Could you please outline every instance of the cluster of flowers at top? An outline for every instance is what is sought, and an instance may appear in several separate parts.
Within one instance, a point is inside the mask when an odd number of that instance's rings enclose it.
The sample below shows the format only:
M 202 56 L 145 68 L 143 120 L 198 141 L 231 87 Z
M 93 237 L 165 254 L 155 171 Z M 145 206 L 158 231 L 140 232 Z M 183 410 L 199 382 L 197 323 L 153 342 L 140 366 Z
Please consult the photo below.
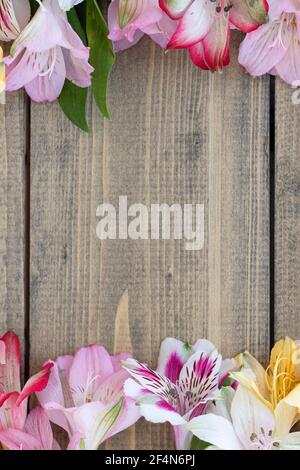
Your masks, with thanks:
M 162 47 L 168 49 L 179 48 L 188 49 L 193 63 L 202 69 L 215 71 L 222 69 L 230 63 L 230 38 L 232 29 L 237 29 L 247 34 L 240 47 L 239 61 L 251 75 L 258 76 L 267 73 L 278 75 L 290 84 L 299 84 L 300 77 L 300 0 L 112 0 L 108 10 L 108 28 L 106 36 L 113 42 L 113 48 L 116 52 L 136 44 L 144 34 L 148 35 Z M 38 6 L 37 11 L 31 11 L 29 0 L 0 0 L 0 41 L 13 41 L 9 56 L 3 57 L 0 53 L 0 92 L 17 90 L 24 87 L 31 98 L 38 102 L 54 100 L 61 94 L 66 78 L 77 86 L 86 88 L 90 86 L 94 67 L 89 60 L 90 40 L 103 33 L 100 23 L 92 21 L 96 28 L 89 36 L 89 31 L 84 31 L 86 10 L 89 4 L 96 8 L 103 19 L 100 8 L 101 2 L 97 0 L 34 0 L 30 3 Z M 68 13 L 72 9 L 77 16 L 77 26 Z M 93 54 L 104 55 L 103 47 L 99 47 Z M 3 65 L 6 64 L 6 85 Z M 78 34 L 78 29 L 83 29 L 83 36 Z
M 206 340 L 198 340 L 194 346 L 169 337 L 162 342 L 157 370 L 153 370 L 123 352 L 111 357 L 104 347 L 97 345 L 82 348 L 73 356 L 62 356 L 55 361 L 48 361 L 37 374 L 29 379 L 22 390 L 20 384 L 20 347 L 18 338 L 13 332 L 7 332 L 0 340 L 0 446 L 5 450 L 61 450 L 53 435 L 52 423 L 63 429 L 68 436 L 68 450 L 97 450 L 104 441 L 132 425 L 142 417 L 154 423 L 168 422 L 173 426 L 176 448 L 183 450 L 195 449 L 254 450 L 300 450 L 300 433 L 292 429 L 300 420 L 300 363 L 299 344 L 288 337 L 276 343 L 271 353 L 269 366 L 265 370 L 253 356 L 246 352 L 233 359 L 223 359 L 213 344 Z M 28 397 L 34 393 L 38 396 L 39 404 L 28 413 L 27 408 Z

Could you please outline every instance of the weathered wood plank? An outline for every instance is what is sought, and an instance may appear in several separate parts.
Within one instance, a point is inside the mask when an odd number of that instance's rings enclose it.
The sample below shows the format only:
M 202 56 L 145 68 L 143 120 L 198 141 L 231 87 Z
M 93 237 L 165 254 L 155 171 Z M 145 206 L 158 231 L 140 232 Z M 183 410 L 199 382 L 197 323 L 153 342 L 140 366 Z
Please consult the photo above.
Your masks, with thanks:
M 31 354 L 33 370 L 47 356 L 70 352 L 84 343 L 97 341 L 105 344 L 112 352 L 116 349 L 131 348 L 135 356 L 155 366 L 161 340 L 168 335 L 192 341 L 204 335 L 217 343 L 225 355 L 234 354 L 246 346 L 261 359 L 266 358 L 269 337 L 268 142 L 268 79 L 251 80 L 236 65 L 221 76 L 202 73 L 190 64 L 187 54 L 180 52 L 166 54 L 150 41 L 144 39 L 138 46 L 119 55 L 110 86 L 110 97 L 113 123 L 103 122 L 93 105 L 91 112 L 93 134 L 88 137 L 76 130 L 62 115 L 56 106 L 34 106 L 32 114 L 31 237 Z M 96 237 L 96 209 L 99 203 L 108 202 L 117 206 L 120 194 L 128 196 L 128 203 L 168 203 L 205 203 L 205 248 L 201 251 L 186 251 L 183 241 L 99 241 Z M 139 423 L 134 436 L 126 434 L 108 444 L 117 448 L 135 445 L 139 448 L 166 448 L 171 446 L 171 437 L 166 427 Z M 125 303 L 128 291 L 128 313 Z
M 299 133 L 300 119 L 300 104 L 293 104 L 292 95 L 296 91 L 278 79 L 276 85 L 276 188 L 275 208 L 276 212 L 275 231 L 275 330 L 276 338 L 288 335 L 297 339 L 300 337 L 300 317 L 299 313 L 300 297 L 300 189 L 300 137 Z
M 25 108 L 24 95 L 21 93 L 7 94 L 6 105 L 0 105 L 0 184 L 0 313 L 0 333 L 8 329 L 12 329 L 19 335 L 22 343 L 24 336 L 24 179 L 25 157 Z

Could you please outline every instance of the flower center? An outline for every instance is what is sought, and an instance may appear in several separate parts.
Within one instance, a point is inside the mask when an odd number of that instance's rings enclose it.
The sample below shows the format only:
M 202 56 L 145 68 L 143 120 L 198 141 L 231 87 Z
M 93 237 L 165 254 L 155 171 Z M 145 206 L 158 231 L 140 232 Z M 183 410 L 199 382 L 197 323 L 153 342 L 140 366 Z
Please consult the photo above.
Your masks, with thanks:
M 57 57 L 57 51 L 56 46 L 49 51 L 49 55 L 48 60 L 45 66 L 46 67 L 47 66 L 46 70 L 42 70 L 39 74 L 41 77 L 49 75 L 49 80 L 51 77 L 56 63 Z
M 278 403 L 287 396 L 294 387 L 296 385 L 296 381 L 293 368 L 291 364 L 290 359 L 279 354 L 274 364 L 271 363 L 267 369 L 265 378 L 267 387 L 270 393 L 273 408 L 275 408 Z
M 296 17 L 294 13 L 283 13 L 280 18 L 276 21 L 273 23 L 275 23 L 275 27 L 278 28 L 278 31 L 273 44 L 272 43 L 271 47 L 278 46 L 285 48 L 286 46 L 285 47 L 284 37 L 288 30 L 292 28 L 292 32 L 297 34 L 297 24 Z
M 225 17 L 230 11 L 233 6 L 229 0 L 210 0 L 211 3 L 216 4 L 216 13 L 218 14 L 223 13 Z
M 255 432 L 251 434 L 250 439 L 251 445 L 250 443 L 250 448 L 253 450 L 272 450 L 275 446 L 275 448 L 279 446 L 279 442 L 273 439 L 272 438 L 273 430 L 265 431 L 265 429 L 261 427 L 259 431 L 260 432 Z

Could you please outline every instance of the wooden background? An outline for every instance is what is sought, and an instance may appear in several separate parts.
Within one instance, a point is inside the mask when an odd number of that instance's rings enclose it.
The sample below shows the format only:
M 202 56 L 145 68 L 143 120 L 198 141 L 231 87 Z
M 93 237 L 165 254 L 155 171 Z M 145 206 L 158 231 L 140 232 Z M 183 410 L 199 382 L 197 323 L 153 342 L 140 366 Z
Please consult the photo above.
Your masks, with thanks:
M 119 55 L 110 83 L 110 104 L 113 122 L 104 121 L 93 104 L 89 102 L 89 115 L 92 131 L 88 136 L 77 129 L 64 117 L 57 104 L 45 105 L 30 104 L 22 93 L 8 95 L 7 107 L 1 107 L 0 164 L 0 326 L 2 331 L 12 327 L 23 339 L 24 376 L 36 371 L 46 358 L 74 351 L 83 344 L 101 342 L 111 351 L 130 350 L 141 360 L 155 366 L 161 340 L 169 334 L 191 342 L 204 336 L 215 342 L 224 355 L 234 355 L 246 347 L 265 362 L 274 339 L 288 334 L 300 338 L 299 294 L 300 146 L 300 107 L 292 104 L 292 89 L 279 81 L 268 78 L 252 79 L 236 64 L 237 43 L 233 51 L 232 66 L 221 75 L 202 72 L 192 66 L 186 52 L 171 52 L 166 55 L 153 43 L 145 38 L 135 47 Z M 117 204 L 119 195 L 127 195 L 130 203 L 205 203 L 205 248 L 201 251 L 186 252 L 182 241 L 99 241 L 96 237 L 96 207 L 103 202 Z M 111 448 L 171 448 L 172 442 L 168 427 L 141 423 L 108 443 Z

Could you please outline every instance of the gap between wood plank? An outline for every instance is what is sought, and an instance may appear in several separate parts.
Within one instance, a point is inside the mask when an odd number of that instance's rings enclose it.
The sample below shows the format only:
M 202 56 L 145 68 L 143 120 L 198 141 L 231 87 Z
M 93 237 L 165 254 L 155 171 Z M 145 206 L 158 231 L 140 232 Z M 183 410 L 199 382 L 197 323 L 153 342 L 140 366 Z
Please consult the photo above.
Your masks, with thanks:
M 25 142 L 26 148 L 25 152 L 24 189 L 24 251 L 25 249 L 24 258 L 24 356 L 24 371 L 25 381 L 29 379 L 30 373 L 30 171 L 31 149 L 31 104 L 30 99 L 27 95 L 25 98 Z
M 270 78 L 270 90 L 269 113 L 269 124 L 270 122 L 269 136 L 269 189 L 270 213 L 269 218 L 270 218 L 269 223 L 270 231 L 269 235 L 270 239 L 269 241 L 270 245 L 270 302 L 270 323 L 269 327 L 270 335 L 270 348 L 273 347 L 275 339 L 275 281 L 276 283 L 275 274 L 275 225 L 276 203 L 275 199 L 276 191 L 276 176 L 275 129 L 275 120 L 276 92 L 275 88 L 276 78 L 272 76 Z

